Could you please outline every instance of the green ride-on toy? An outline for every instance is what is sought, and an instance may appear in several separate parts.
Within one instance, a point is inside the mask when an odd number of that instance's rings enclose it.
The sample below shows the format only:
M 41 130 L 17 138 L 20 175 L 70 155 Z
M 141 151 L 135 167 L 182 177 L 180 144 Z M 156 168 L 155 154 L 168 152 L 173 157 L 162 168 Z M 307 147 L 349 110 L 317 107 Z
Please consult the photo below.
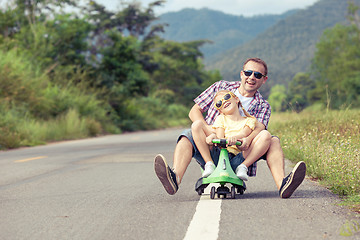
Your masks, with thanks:
M 230 164 L 228 152 L 226 148 L 227 144 L 227 139 L 213 139 L 212 142 L 222 149 L 220 151 L 219 160 L 217 166 L 213 173 L 207 177 L 203 178 L 203 177 L 198 180 L 195 186 L 195 191 L 200 195 L 204 194 L 204 189 L 211 183 L 218 183 L 221 185 L 218 187 L 212 186 L 210 193 L 210 198 L 214 200 L 216 193 L 219 199 L 222 195 L 226 199 L 227 194 L 231 194 L 231 198 L 234 199 L 236 194 L 236 189 L 241 196 L 246 189 L 246 185 L 241 179 L 237 177 Z M 227 184 L 232 184 L 231 189 L 225 185 Z M 242 143 L 238 141 L 236 144 L 240 146 Z

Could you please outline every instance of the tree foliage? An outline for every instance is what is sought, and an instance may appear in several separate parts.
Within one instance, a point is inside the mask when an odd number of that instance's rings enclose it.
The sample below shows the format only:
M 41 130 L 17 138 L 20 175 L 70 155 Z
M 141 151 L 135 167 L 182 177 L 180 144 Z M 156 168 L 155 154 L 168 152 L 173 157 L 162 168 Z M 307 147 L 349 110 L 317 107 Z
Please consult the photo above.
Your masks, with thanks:
M 295 75 L 295 76 L 289 84 L 288 87 L 288 98 L 289 104 L 292 110 L 296 110 L 294 111 L 298 112 L 310 105 L 310 101 L 309 92 L 313 90 L 315 88 L 315 84 L 313 80 L 310 78 L 310 74 L 308 73 L 299 73 Z
M 337 25 L 333 28 L 325 31 L 317 45 L 317 49 L 313 62 L 313 68 L 312 75 L 316 82 L 316 87 L 310 96 L 313 101 L 329 102 L 330 107 L 337 109 L 343 107 L 360 107 L 360 96 L 359 98 L 360 89 L 360 31 L 357 12 L 358 8 L 354 5 L 350 5 L 349 12 L 351 13 L 350 18 L 352 20 L 352 24 L 348 25 Z
M 300 111 L 313 104 L 329 108 L 338 109 L 353 107 L 360 107 L 360 18 L 358 14 L 359 6 L 350 2 L 348 10 L 348 24 L 337 24 L 332 28 L 325 30 L 316 45 L 316 50 L 312 61 L 311 70 L 307 73 L 299 73 L 288 83 L 287 100 L 291 109 L 296 111 Z M 277 86 L 273 86 L 269 99 L 275 102 L 275 109 L 278 109 L 280 95 Z
M 271 90 L 269 98 L 269 102 L 273 110 L 276 112 L 284 111 L 286 108 L 286 97 L 287 99 L 286 91 L 286 87 L 283 85 L 276 85 L 272 87 Z
M 25 112 L 30 118 L 45 121 L 59 118 L 75 108 L 76 114 L 71 115 L 87 118 L 91 126 L 97 126 L 97 121 L 105 131 L 111 125 L 121 130 L 135 130 L 171 126 L 186 118 L 188 106 L 192 104 L 192 100 L 202 89 L 204 85 L 220 79 L 218 72 L 206 72 L 202 63 L 202 52 L 198 49 L 209 41 L 204 40 L 180 43 L 162 39 L 159 34 L 164 31 L 165 24 L 152 24 L 156 19 L 154 8 L 160 6 L 165 1 L 155 1 L 143 8 L 139 2 L 125 2 L 119 10 L 110 10 L 93 0 L 86 1 L 84 6 L 79 5 L 77 0 L 12 0 L 0 13 L 0 56 L 7 56 L 0 66 L 3 76 L 0 77 L 0 104 L 6 105 L 5 109 L 17 112 Z M 15 74 L 16 68 L 12 63 L 14 58 L 23 63 L 26 68 Z M 65 6 L 72 6 L 78 12 L 70 13 L 64 11 Z M 10 84 L 14 80 L 18 85 Z M 33 89 L 39 89 L 36 95 Z M 30 76 L 31 71 L 35 72 Z

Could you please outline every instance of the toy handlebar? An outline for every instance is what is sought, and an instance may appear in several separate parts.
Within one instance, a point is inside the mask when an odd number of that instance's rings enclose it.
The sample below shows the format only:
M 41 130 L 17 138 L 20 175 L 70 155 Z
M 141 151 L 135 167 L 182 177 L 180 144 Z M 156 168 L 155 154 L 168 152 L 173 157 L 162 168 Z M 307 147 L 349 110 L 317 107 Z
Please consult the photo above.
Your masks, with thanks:
M 228 144 L 228 140 L 226 139 L 213 139 L 212 142 L 213 143 L 226 146 Z M 237 140 L 236 145 L 241 146 L 242 144 L 242 142 L 238 141 Z

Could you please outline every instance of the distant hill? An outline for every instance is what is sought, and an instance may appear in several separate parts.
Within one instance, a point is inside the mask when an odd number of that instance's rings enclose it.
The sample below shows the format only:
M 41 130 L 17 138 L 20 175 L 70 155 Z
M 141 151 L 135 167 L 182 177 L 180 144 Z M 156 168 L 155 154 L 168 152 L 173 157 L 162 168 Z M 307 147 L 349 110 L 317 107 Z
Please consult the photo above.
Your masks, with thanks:
M 268 63 L 269 71 L 269 80 L 264 86 L 261 92 L 268 96 L 270 87 L 276 84 L 286 84 L 293 78 L 296 73 L 308 71 L 316 48 L 316 44 L 325 29 L 333 27 L 337 23 L 346 23 L 348 1 L 340 0 L 321 0 L 306 9 L 299 11 L 285 19 L 281 20 L 251 41 L 227 51 L 212 58 L 206 59 L 208 69 L 219 69 L 224 79 L 229 80 L 239 80 L 239 72 L 245 59 L 249 57 L 259 57 L 263 59 Z M 354 0 L 355 4 L 360 6 L 360 0 Z
M 165 33 L 161 36 L 168 40 L 172 40 L 181 42 L 188 41 L 206 39 L 213 41 L 213 44 L 208 44 L 201 48 L 206 58 L 207 58 L 231 48 L 242 44 L 252 39 L 257 35 L 275 24 L 279 21 L 286 18 L 290 15 L 294 14 L 297 10 L 293 10 L 280 15 L 262 15 L 251 17 L 247 17 L 231 15 L 205 8 L 198 10 L 188 8 L 177 12 L 167 13 L 159 16 L 160 20 L 155 23 L 166 23 L 170 25 L 165 28 Z

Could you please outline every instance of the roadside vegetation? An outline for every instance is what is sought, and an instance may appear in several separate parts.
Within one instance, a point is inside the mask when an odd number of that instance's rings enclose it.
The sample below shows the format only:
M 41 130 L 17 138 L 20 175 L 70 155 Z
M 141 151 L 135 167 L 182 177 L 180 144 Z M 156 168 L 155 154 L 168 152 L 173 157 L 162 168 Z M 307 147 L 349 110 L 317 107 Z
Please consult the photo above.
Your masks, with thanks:
M 360 110 L 349 110 L 315 111 L 309 110 L 299 113 L 277 113 L 272 115 L 269 128 L 271 133 L 280 137 L 284 151 L 285 157 L 295 163 L 299 161 L 305 161 L 307 165 L 307 176 L 318 181 L 345 200 L 344 203 L 348 205 L 356 211 L 360 213 L 360 119 Z
M 359 6 L 349 2 L 348 15 L 349 24 L 345 25 L 339 24 L 332 28 L 326 29 L 317 44 L 310 71 L 305 73 L 299 73 L 289 82 L 288 86 L 276 85 L 271 89 L 269 99 L 273 112 L 270 123 L 269 129 L 274 135 L 278 135 L 281 139 L 285 157 L 294 162 L 305 161 L 307 165 L 307 175 L 316 180 L 344 199 L 344 203 L 360 213 L 360 96 L 360 25 Z
M 156 19 L 153 9 L 162 5 L 165 1 L 155 1 L 146 7 L 134 1 L 124 2 L 120 10 L 109 10 L 92 0 L 83 1 L 83 6 L 76 0 L 10 0 L 0 6 L 0 150 L 25 146 L 30 146 L 58 140 L 83 138 L 99 135 L 177 126 L 187 123 L 187 113 L 194 96 L 211 83 L 222 78 L 217 71 L 206 71 L 202 62 L 202 54 L 199 48 L 208 41 L 193 41 L 181 43 L 162 39 L 158 34 L 164 31 L 165 24 L 152 24 Z M 75 11 L 69 14 L 69 7 Z

